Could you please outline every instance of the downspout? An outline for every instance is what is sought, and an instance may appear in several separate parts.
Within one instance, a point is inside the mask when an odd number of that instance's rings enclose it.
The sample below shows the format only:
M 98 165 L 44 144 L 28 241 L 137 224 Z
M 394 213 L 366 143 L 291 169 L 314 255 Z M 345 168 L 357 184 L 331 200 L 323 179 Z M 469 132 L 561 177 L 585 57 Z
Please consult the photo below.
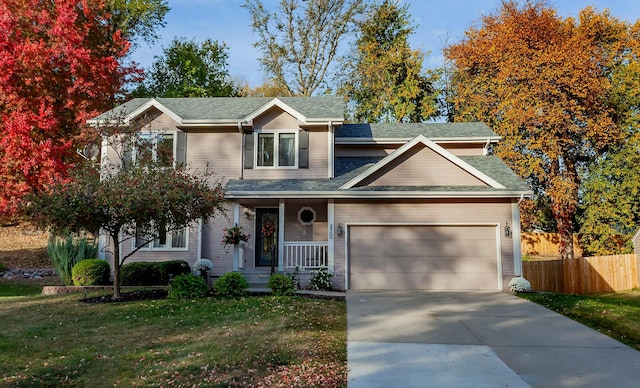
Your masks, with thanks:
M 331 119 L 328 123 L 328 178 L 334 178 L 334 163 L 335 155 L 334 134 L 334 130 Z
M 198 218 L 198 235 L 197 252 L 197 256 L 196 260 L 202 258 L 202 245 L 203 227 L 203 223 L 202 218 Z
M 522 263 L 521 240 L 520 215 L 519 210 L 519 206 L 524 198 L 524 194 L 522 194 L 516 203 L 512 203 L 512 231 L 514 263 L 514 276 L 522 276 Z
M 239 132 L 241 136 L 241 159 L 240 164 L 239 179 L 243 179 L 244 164 L 245 150 L 245 137 L 243 134 L 242 126 L 243 122 L 239 121 L 237 125 Z
M 488 156 L 489 152 L 490 143 L 490 139 L 487 139 L 487 140 L 483 148 L 483 154 L 484 156 Z

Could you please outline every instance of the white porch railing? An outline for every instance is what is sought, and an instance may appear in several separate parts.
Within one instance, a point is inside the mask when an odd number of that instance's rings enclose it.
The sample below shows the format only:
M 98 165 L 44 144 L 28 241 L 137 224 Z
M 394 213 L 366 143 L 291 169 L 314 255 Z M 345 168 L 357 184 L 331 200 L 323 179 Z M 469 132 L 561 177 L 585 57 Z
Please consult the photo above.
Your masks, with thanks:
M 328 242 L 322 241 L 304 241 L 300 242 L 284 242 L 283 263 L 283 269 L 294 269 L 297 267 L 301 270 L 328 268 Z

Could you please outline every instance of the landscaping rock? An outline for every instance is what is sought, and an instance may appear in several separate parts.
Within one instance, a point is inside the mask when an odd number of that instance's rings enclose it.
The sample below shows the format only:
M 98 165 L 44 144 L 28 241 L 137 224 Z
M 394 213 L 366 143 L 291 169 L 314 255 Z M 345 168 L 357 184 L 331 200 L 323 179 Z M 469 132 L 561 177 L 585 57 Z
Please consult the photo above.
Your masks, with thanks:
M 0 271 L 0 278 L 9 280 L 17 278 L 32 279 L 41 279 L 46 277 L 50 277 L 57 276 L 56 270 L 51 269 L 9 269 L 4 271 Z

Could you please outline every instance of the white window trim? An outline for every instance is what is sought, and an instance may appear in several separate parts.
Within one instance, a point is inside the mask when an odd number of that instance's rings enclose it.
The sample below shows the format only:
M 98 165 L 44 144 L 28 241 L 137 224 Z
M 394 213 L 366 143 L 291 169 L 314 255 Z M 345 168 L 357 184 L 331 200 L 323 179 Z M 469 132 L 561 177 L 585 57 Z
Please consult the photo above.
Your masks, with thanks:
M 298 169 L 299 161 L 299 129 L 280 129 L 278 130 L 258 130 L 254 131 L 254 151 L 253 149 L 254 157 L 254 169 Z M 274 164 L 278 162 L 279 158 L 278 151 L 279 153 L 279 137 L 278 135 L 284 133 L 294 133 L 294 166 L 258 166 L 259 134 L 274 134 Z
M 138 250 L 141 251 L 171 251 L 175 252 L 182 251 L 189 251 L 189 227 L 185 225 L 185 247 L 171 247 L 172 231 L 167 232 L 167 246 L 163 247 L 154 247 L 153 243 L 156 239 Z M 136 250 L 136 239 L 135 234 L 132 240 L 132 250 Z
M 141 138 L 144 138 L 146 136 L 151 136 L 153 140 L 152 153 L 152 157 L 154 161 L 157 161 L 157 154 L 158 140 L 162 135 L 169 134 L 173 135 L 173 156 L 172 167 L 175 169 L 176 165 L 178 146 L 178 130 L 145 130 L 140 133 Z M 134 163 L 137 162 L 138 152 L 137 147 L 134 147 L 132 158 Z

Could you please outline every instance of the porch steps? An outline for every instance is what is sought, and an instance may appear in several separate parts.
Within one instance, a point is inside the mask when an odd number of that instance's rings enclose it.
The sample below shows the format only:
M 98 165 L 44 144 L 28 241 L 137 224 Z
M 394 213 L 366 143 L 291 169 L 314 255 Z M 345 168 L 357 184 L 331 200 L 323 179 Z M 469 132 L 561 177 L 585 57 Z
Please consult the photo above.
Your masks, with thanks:
M 244 271 L 241 273 L 248 282 L 251 289 L 268 289 L 268 281 L 271 275 L 270 272 L 245 271 Z

